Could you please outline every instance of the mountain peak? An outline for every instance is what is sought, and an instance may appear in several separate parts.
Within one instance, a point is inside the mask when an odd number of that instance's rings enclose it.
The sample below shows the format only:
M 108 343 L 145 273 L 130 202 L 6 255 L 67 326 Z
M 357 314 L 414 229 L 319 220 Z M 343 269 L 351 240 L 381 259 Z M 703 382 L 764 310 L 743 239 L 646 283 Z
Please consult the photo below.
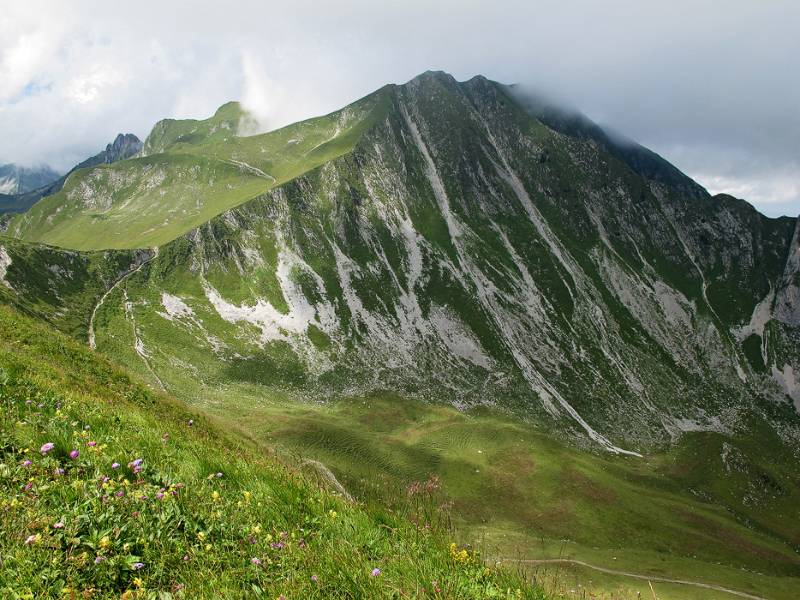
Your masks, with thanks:
M 108 164 L 129 158 L 134 156 L 141 151 L 143 145 L 140 139 L 135 135 L 131 133 L 124 134 L 120 133 L 116 137 L 114 141 L 106 146 L 103 162 Z

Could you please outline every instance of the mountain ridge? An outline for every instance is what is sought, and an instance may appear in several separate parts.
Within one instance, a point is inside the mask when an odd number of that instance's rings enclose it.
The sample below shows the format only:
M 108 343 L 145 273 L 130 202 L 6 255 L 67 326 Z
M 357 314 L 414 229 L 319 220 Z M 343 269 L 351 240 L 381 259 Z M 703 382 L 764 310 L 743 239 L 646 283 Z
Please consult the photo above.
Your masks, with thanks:
M 593 420 L 608 423 L 617 436 L 646 443 L 679 435 L 682 428 L 727 428 L 717 420 L 726 408 L 722 398 L 738 389 L 735 414 L 745 414 L 752 385 L 778 401 L 785 392 L 797 403 L 800 392 L 794 387 L 797 283 L 789 252 L 797 245 L 796 219 L 771 219 L 727 197 L 717 201 L 684 175 L 675 188 L 657 174 L 675 169 L 641 147 L 621 156 L 596 130 L 580 121 L 590 134 L 567 135 L 534 118 L 512 89 L 479 76 L 460 84 L 447 74 L 429 71 L 403 85 L 389 85 L 376 92 L 389 106 L 344 152 L 219 215 L 173 240 L 152 268 L 203 277 L 192 297 L 207 302 L 221 320 L 279 329 L 255 345 L 289 342 L 297 369 L 335 373 L 338 359 L 356 369 L 350 375 L 368 389 L 372 384 L 358 354 L 369 351 L 391 363 L 386 344 L 409 348 L 401 363 L 412 365 L 431 343 L 434 361 L 456 360 L 458 376 L 449 385 L 468 405 L 478 398 L 466 390 L 503 363 L 503 384 L 485 383 L 502 404 L 577 428 L 612 451 L 623 450 L 590 424 Z M 575 410 L 576 390 L 565 392 L 567 380 L 610 399 Z M 662 421 L 673 396 L 698 385 L 683 409 L 696 413 Z M 428 380 L 415 393 L 444 399 L 443 390 Z M 527 348 L 521 341 L 542 326 L 541 347 Z M 282 220 L 277 229 L 257 224 L 275 209 Z M 383 383 L 407 390 L 403 368 Z M 236 282 L 223 272 L 258 275 L 249 286 Z M 337 394 L 326 376 L 309 389 Z M 647 180 L 637 169 L 644 161 L 656 176 Z M 605 381 L 599 389 L 590 381 L 599 368 Z M 334 336 L 340 351 L 320 350 Z M 584 342 L 577 342 L 576 317 L 582 321 Z M 239 105 L 227 104 L 219 115 L 236 112 Z M 718 398 L 708 413 L 704 394 Z M 651 393 L 667 404 L 656 410 Z M 311 278 L 298 288 L 294 276 Z M 598 310 L 606 323 L 593 322 Z M 244 235 L 260 242 L 251 248 Z M 186 305 L 175 289 L 170 295 Z

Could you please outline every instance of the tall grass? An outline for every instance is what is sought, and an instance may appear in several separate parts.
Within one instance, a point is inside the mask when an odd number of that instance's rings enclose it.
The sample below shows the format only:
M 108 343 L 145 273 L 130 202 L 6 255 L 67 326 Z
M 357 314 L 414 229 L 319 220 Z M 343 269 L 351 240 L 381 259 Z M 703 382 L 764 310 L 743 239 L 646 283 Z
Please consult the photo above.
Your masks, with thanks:
M 67 338 L 5 308 L 0 308 L 0 593 L 3 598 L 319 598 L 544 598 L 542 593 L 511 572 L 486 567 L 476 552 L 456 544 L 447 519 L 442 519 L 434 482 L 388 506 L 352 504 L 316 485 L 298 469 L 278 461 L 268 449 L 220 428 L 210 419 L 139 385 L 124 373 Z

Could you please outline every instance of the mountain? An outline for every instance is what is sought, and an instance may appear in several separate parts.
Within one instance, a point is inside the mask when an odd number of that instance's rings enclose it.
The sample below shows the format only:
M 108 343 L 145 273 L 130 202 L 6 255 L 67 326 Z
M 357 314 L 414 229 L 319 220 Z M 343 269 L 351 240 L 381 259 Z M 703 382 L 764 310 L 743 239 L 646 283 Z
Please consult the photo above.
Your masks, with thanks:
M 9 234 L 22 239 L 82 250 L 143 247 L 163 244 L 207 221 L 227 209 L 252 199 L 266 191 L 351 150 L 359 136 L 382 112 L 384 93 L 377 92 L 337 112 L 260 135 L 241 137 L 235 134 L 240 123 L 249 129 L 251 120 L 238 103 L 229 103 L 220 108 L 215 115 L 204 121 L 160 121 L 144 142 L 141 157 L 107 166 L 78 172 L 65 183 L 64 189 L 40 202 L 29 211 L 12 219 L 8 228 Z
M 239 428 L 331 465 L 340 479 L 369 497 L 383 478 L 405 482 L 438 472 L 468 530 L 530 555 L 539 536 L 573 542 L 580 556 L 611 561 L 627 550 L 632 572 L 643 563 L 691 578 L 697 572 L 776 598 L 800 578 L 800 487 L 796 475 L 800 462 L 800 222 L 795 218 L 768 219 L 743 200 L 709 193 L 654 152 L 607 132 L 585 118 L 479 76 L 461 83 L 444 73 L 427 72 L 405 84 L 387 86 L 339 111 L 261 135 L 239 135 L 244 111 L 230 103 L 206 121 L 161 121 L 147 138 L 141 157 L 77 172 L 56 195 L 11 220 L 10 239 L 0 241 L 4 301 L 70 330 L 150 383 Z
M 208 374 L 190 385 L 209 385 L 224 372 L 234 385 L 258 384 L 331 397 L 381 388 L 465 406 L 490 403 L 587 438 L 614 452 L 637 452 L 695 430 L 734 431 L 751 418 L 765 419 L 787 442 L 797 438 L 800 391 L 793 377 L 798 365 L 798 221 L 790 218 L 768 219 L 741 199 L 711 195 L 658 156 L 635 144 L 620 145 L 586 119 L 533 110 L 513 89 L 478 77 L 462 84 L 441 73 L 427 73 L 405 85 L 387 87 L 341 111 L 266 134 L 237 138 L 232 129 L 242 116 L 237 104 L 224 105 L 209 121 L 162 121 L 144 143 L 143 157 L 78 172 L 59 193 L 12 220 L 9 233 L 33 241 L 73 243 L 74 248 L 162 246 L 146 283 L 128 291 L 143 298 L 132 310 L 141 331 L 136 345 L 155 345 L 171 386 L 188 385 L 186 372 L 166 368 L 175 361 L 200 361 Z M 208 349 L 197 357 L 184 354 L 198 335 Z
M 52 169 L 46 166 L 36 167 L 23 167 L 13 164 L 8 164 L 4 165 L 0 165 L 0 194 L 10 195 L 24 193 L 45 185 L 53 181 L 59 177 L 58 173 Z
M 54 177 L 28 189 L 6 194 L 0 194 L 0 214 L 24 212 L 32 206 L 42 198 L 56 193 L 61 190 L 68 177 L 74 172 L 80 169 L 88 168 L 103 164 L 109 164 L 132 157 L 139 153 L 142 148 L 142 143 L 134 134 L 118 134 L 114 141 L 106 146 L 105 150 L 81 162 L 64 175 L 59 177 L 57 173 L 53 172 Z

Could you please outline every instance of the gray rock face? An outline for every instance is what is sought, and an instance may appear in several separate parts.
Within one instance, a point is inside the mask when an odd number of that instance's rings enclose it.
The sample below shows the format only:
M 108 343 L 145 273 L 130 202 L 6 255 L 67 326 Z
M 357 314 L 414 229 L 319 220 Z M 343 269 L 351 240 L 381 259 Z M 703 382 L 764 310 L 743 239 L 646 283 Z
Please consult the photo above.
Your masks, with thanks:
M 114 141 L 110 144 L 108 144 L 104 152 L 103 162 L 109 164 L 135 156 L 141 151 L 143 145 L 136 135 L 129 134 L 118 134 Z

